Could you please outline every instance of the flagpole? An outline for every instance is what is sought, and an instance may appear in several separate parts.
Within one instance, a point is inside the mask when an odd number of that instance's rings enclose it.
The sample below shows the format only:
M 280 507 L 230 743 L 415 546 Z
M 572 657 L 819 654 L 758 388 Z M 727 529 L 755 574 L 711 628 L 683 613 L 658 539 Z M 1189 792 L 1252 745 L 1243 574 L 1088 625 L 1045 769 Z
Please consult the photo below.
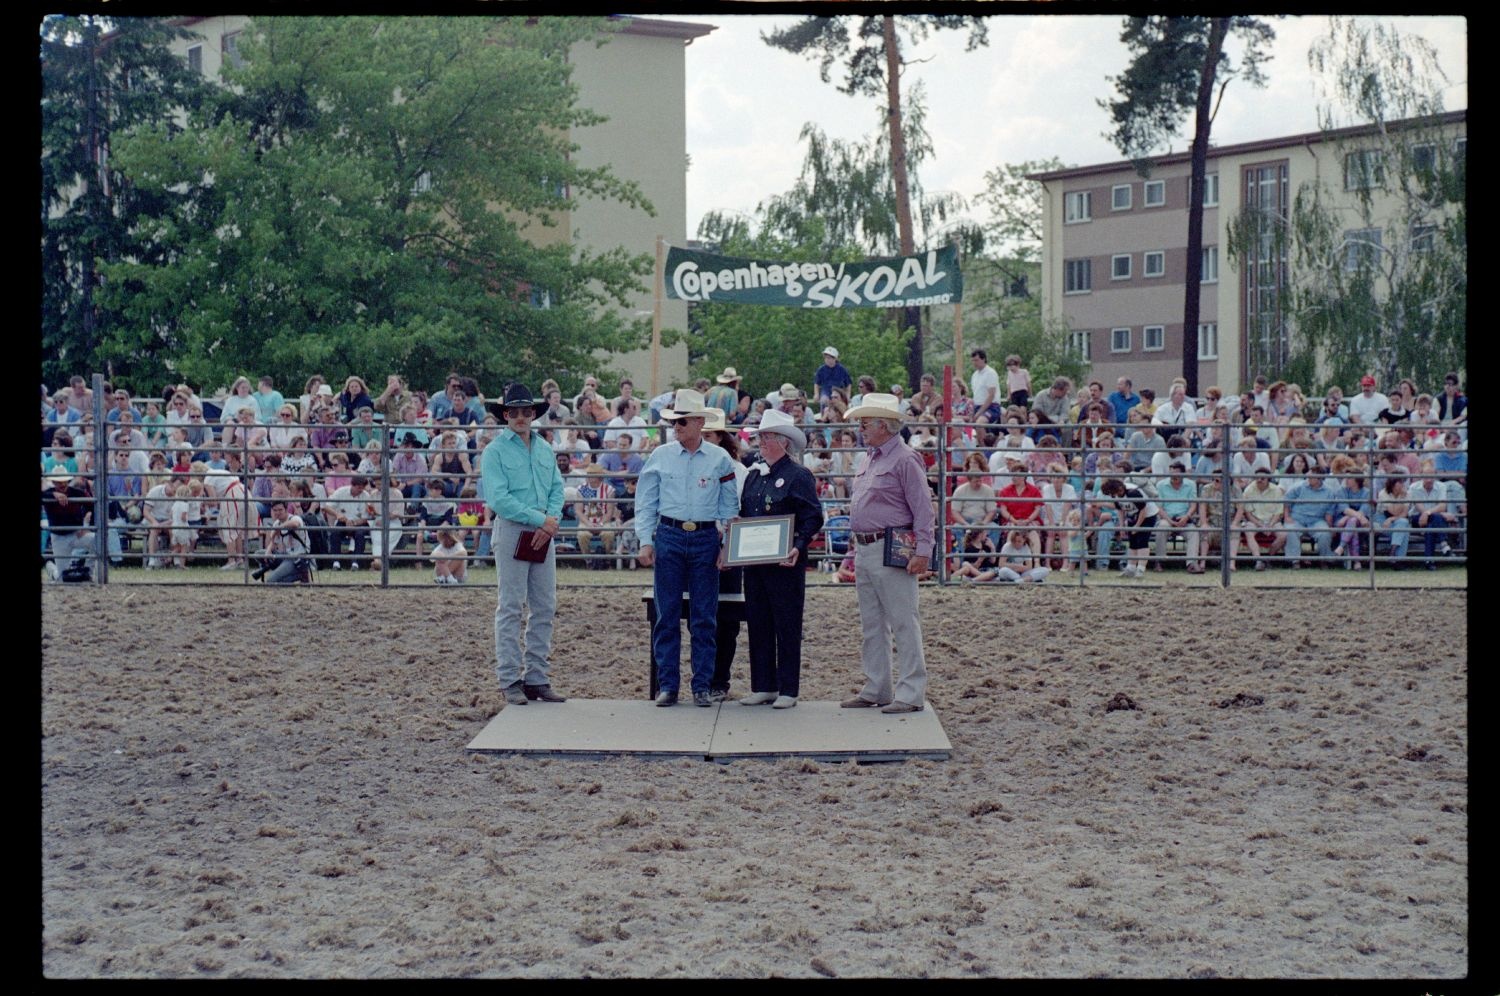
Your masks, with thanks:
M 655 398 L 660 394 L 659 373 L 663 300 L 664 262 L 665 237 L 658 234 L 656 244 L 652 346 L 651 377 L 650 397 Z

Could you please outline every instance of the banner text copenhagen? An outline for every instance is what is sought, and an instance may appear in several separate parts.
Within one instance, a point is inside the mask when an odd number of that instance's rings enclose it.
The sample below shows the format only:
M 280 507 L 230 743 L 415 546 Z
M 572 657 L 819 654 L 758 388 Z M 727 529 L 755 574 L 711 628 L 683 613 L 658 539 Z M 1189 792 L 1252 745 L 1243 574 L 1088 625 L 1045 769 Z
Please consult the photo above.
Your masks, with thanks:
M 951 245 L 916 255 L 851 263 L 778 262 L 730 257 L 676 247 L 669 248 L 666 266 L 667 298 L 689 301 L 720 301 L 813 308 L 876 307 L 896 308 L 961 302 L 962 284 L 956 248 Z

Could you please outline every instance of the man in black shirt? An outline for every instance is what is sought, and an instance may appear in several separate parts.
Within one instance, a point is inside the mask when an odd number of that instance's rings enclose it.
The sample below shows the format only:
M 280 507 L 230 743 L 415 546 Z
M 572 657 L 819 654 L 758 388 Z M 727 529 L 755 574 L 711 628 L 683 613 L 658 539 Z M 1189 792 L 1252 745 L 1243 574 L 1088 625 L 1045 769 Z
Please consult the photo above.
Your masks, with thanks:
M 54 578 L 77 557 L 88 557 L 92 550 L 93 533 L 84 528 L 92 519 L 93 497 L 89 490 L 73 483 L 72 476 L 65 471 L 57 471 L 47 477 L 47 487 L 40 494 L 52 548 L 53 562 L 49 570 Z

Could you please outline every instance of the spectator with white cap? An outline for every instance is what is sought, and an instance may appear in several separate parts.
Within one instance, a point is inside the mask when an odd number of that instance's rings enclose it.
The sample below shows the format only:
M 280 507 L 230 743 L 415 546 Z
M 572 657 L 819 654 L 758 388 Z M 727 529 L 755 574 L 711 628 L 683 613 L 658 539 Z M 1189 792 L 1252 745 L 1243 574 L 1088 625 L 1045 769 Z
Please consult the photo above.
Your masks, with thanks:
M 819 401 L 829 398 L 834 388 L 843 388 L 846 392 L 852 387 L 853 382 L 848 370 L 840 362 L 838 349 L 830 345 L 823 350 L 823 362 L 817 371 L 814 378 L 816 396 Z
M 739 386 L 741 377 L 733 366 L 728 366 L 715 379 L 715 385 L 705 395 L 705 406 L 720 409 L 729 420 L 739 405 Z

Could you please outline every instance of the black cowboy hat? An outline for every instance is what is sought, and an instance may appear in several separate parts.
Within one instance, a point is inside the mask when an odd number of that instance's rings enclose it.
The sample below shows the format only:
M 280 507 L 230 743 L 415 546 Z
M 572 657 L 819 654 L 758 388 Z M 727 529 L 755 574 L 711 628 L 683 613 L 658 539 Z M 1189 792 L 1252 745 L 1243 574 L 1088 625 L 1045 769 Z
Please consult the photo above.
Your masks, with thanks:
M 540 416 L 547 408 L 546 402 L 536 400 L 525 385 L 517 382 L 507 384 L 504 389 L 503 400 L 499 402 L 489 401 L 485 407 L 499 418 L 504 419 L 506 409 L 520 407 L 531 407 L 536 416 Z

